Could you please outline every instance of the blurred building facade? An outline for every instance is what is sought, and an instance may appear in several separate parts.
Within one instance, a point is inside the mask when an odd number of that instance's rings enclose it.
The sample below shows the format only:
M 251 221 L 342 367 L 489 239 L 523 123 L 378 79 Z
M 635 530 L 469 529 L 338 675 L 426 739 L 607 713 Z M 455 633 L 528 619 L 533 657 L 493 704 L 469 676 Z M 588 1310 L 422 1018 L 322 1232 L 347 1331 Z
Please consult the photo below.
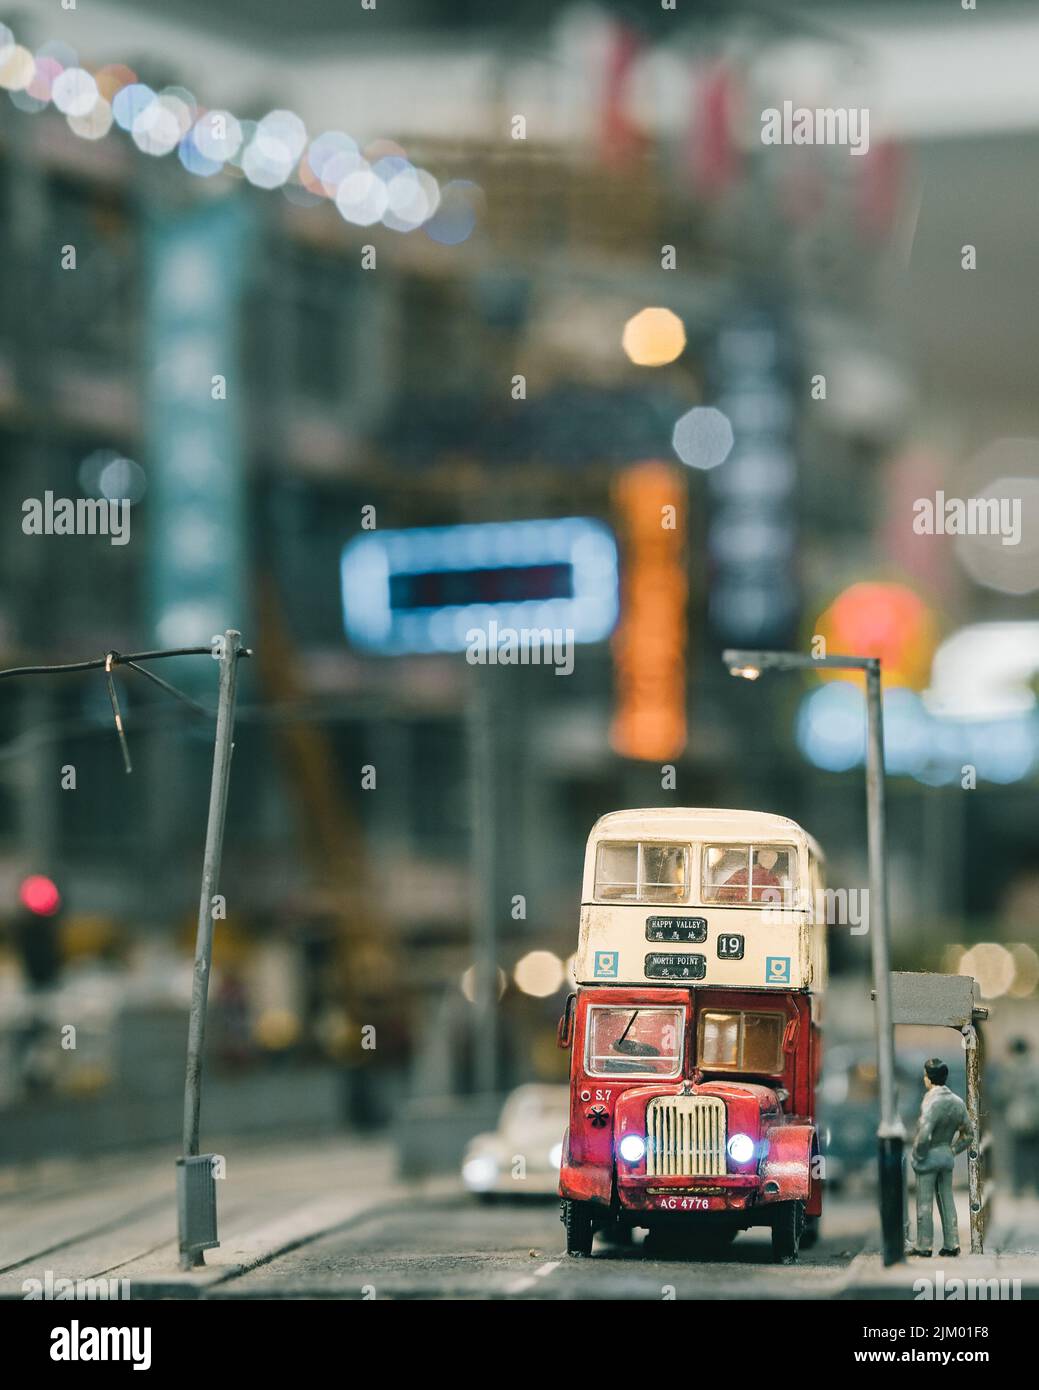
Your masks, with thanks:
M 496 707 L 495 896 L 503 971 L 534 949 L 567 957 L 574 943 L 581 849 L 595 816 L 625 804 L 733 804 L 788 812 L 824 839 L 836 883 L 865 883 L 863 787 L 854 759 L 812 760 L 801 687 L 734 685 L 719 663 L 722 645 L 808 645 L 832 601 L 856 581 L 913 591 L 934 617 L 935 637 L 906 629 L 918 652 L 966 623 L 1034 617 L 1034 590 L 975 583 L 946 547 L 914 545 L 909 506 L 922 487 L 964 488 L 974 458 L 993 439 L 1039 436 L 1013 299 L 1035 210 L 1022 195 L 1039 121 L 1011 63 L 1002 103 L 984 78 L 976 120 L 961 113 L 941 63 L 924 64 L 935 89 L 915 103 L 897 79 L 905 48 L 965 64 L 974 39 L 933 6 L 841 24 L 821 5 L 774 16 L 663 13 L 639 26 L 624 7 L 574 8 L 553 19 L 518 6 L 509 28 L 453 26 L 446 7 L 414 7 L 414 23 L 352 25 L 350 43 L 331 44 L 330 6 L 301 10 L 298 62 L 254 15 L 240 47 L 189 5 L 128 26 L 121 6 L 102 10 L 83 64 L 128 63 L 140 80 L 254 117 L 271 108 L 298 110 L 310 132 L 343 126 L 378 156 L 406 155 L 461 192 L 457 218 L 440 236 L 353 224 L 296 179 L 261 189 L 233 165 L 210 180 L 143 152 L 121 131 L 83 140 L 58 111 L 6 104 L 0 116 L 0 233 L 9 289 L 0 308 L 0 501 L 6 521 L 0 561 L 1 664 L 67 660 L 172 641 L 163 554 L 197 577 L 213 564 L 212 609 L 200 600 L 194 642 L 210 640 L 210 614 L 228 612 L 255 651 L 241 697 L 225 873 L 230 912 L 221 965 L 229 981 L 253 976 L 289 942 L 298 987 L 256 996 L 251 1038 L 273 1052 L 305 1043 L 355 1061 L 357 1023 L 381 1021 L 388 1066 L 403 1067 L 473 959 L 469 708 L 476 675 L 502 675 Z M 616 486 L 629 467 L 666 460 L 685 499 L 687 745 L 668 758 L 626 759 L 610 749 L 617 657 L 608 644 L 581 648 L 572 677 L 536 669 L 478 673 L 459 655 L 377 657 L 351 648 L 343 634 L 339 557 L 372 506 L 381 529 L 581 515 L 603 519 L 625 539 Z M 0 883 L 10 904 L 25 873 L 48 872 L 62 888 L 72 954 L 132 953 L 150 938 L 185 945 L 194 923 L 211 728 L 130 681 L 121 684 L 137 770 L 124 777 L 101 679 L 70 677 L 0 685 L 7 745 L 0 754 Z M 927 750 L 893 770 L 890 808 L 898 966 L 939 965 L 951 943 L 1036 941 L 1035 747 L 1025 746 L 1009 777 L 963 790 L 959 744 L 937 771 Z M 215 439 L 188 435 L 165 393 L 173 322 L 162 304 L 164 235 L 196 228 L 228 206 L 239 220 L 214 254 L 228 279 L 210 322 L 229 407 Z M 96 494 L 101 469 L 128 460 L 117 477 L 139 490 L 130 545 L 20 533 L 24 498 Z M 870 150 L 762 147 L 757 112 L 804 93 L 822 105 L 873 107 Z M 543 1043 L 561 995 L 536 1002 L 510 984 L 502 1006 L 514 1029 L 506 1075 L 555 1074 Z M 719 407 L 733 425 L 735 452 L 718 469 L 682 468 L 671 446 L 675 422 L 696 406 Z M 684 321 L 688 346 L 674 363 L 641 368 L 619 350 L 624 322 L 651 305 L 665 305 Z M 218 450 L 208 532 L 182 538 L 174 443 Z M 37 53 L 59 22 L 28 5 L 18 37 Z M 837 970 L 863 968 L 865 942 L 841 933 L 833 951 Z M 1008 54 L 1034 22 L 1008 10 L 996 39 Z M 446 1060 L 439 1084 L 466 1084 L 465 1063 Z M 961 267 L 963 244 L 982 245 L 976 279 Z M 955 203 L 947 189 L 952 170 L 972 183 Z M 230 568 L 242 582 L 231 598 L 219 586 Z M 970 366 L 954 348 L 970 324 Z M 993 262 L 1010 257 L 988 302 Z M 906 746 L 923 737 L 915 704 Z

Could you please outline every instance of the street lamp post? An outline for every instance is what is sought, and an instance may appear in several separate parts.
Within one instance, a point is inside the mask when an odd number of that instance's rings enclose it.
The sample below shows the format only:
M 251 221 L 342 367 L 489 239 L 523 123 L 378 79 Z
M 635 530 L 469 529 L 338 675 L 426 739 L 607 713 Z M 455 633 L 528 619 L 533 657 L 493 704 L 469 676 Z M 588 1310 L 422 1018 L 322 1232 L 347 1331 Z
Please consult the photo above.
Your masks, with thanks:
M 768 670 L 839 669 L 864 671 L 866 679 L 867 730 L 866 743 L 866 782 L 870 907 L 869 912 L 871 954 L 877 1039 L 880 1118 L 877 1131 L 883 1264 L 892 1265 L 904 1259 L 904 1194 L 903 1151 L 905 1132 L 896 1105 L 895 1064 L 888 917 L 885 828 L 883 733 L 880 658 L 846 655 L 818 657 L 796 652 L 727 650 L 722 658 L 732 675 L 752 680 Z
M 183 1154 L 177 1161 L 178 1233 L 181 1269 L 187 1270 L 204 1263 L 202 1251 L 218 1245 L 213 1155 L 199 1155 L 200 1116 L 204 1044 L 214 929 L 213 898 L 219 883 L 232 754 L 238 659 L 249 652 L 241 646 L 240 632 L 228 628 L 214 654 L 220 662 L 219 695 L 209 807 L 200 894 L 190 1012 L 183 1119 Z

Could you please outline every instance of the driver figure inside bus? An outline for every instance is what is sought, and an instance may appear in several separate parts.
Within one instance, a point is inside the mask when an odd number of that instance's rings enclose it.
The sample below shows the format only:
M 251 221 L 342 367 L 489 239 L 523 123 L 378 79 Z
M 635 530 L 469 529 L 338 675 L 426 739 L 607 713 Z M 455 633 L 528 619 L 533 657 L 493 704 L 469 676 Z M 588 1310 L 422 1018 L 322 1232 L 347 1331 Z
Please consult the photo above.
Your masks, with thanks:
M 763 847 L 754 851 L 752 874 L 753 878 L 750 902 L 781 902 L 783 880 L 773 872 L 779 861 L 779 853 L 771 847 Z M 748 901 L 747 887 L 752 885 L 745 865 L 728 876 L 718 895 L 718 901 L 740 903 Z
M 973 1136 L 966 1105 L 946 1084 L 949 1068 L 939 1058 L 932 1058 L 924 1063 L 924 1093 L 916 1137 L 912 1147 L 911 1158 L 916 1177 L 917 1233 L 916 1244 L 907 1253 L 927 1257 L 932 1254 L 933 1236 L 933 1203 L 936 1195 L 942 1227 L 943 1246 L 938 1253 L 942 1256 L 956 1256 L 960 1253 L 958 1229 L 952 1182 L 955 1156 L 969 1147 Z

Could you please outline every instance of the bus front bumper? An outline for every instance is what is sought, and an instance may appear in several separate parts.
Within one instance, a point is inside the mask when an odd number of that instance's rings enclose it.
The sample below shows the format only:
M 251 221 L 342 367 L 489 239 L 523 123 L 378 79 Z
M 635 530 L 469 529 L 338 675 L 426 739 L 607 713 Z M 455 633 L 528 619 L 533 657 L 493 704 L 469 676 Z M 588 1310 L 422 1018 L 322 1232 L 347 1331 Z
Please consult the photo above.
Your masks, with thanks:
M 740 1212 L 762 1200 L 762 1182 L 757 1174 L 732 1174 L 713 1176 L 670 1175 L 666 1176 L 626 1175 L 617 1173 L 617 1195 L 621 1208 L 636 1211 L 670 1213 L 717 1212 Z

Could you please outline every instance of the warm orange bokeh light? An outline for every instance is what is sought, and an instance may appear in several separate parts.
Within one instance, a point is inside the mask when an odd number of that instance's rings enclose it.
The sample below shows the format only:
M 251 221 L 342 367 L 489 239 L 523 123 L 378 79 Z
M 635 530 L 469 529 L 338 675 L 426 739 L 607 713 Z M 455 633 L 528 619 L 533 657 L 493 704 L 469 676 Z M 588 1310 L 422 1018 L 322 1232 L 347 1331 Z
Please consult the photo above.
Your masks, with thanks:
M 916 593 L 903 584 L 879 582 L 859 582 L 845 589 L 817 619 L 812 635 L 825 638 L 827 655 L 844 654 L 881 657 L 884 686 L 906 686 L 915 690 L 923 689 L 928 682 L 937 639 L 937 626 L 933 612 Z M 850 672 L 819 670 L 822 679 L 850 680 Z
M 686 336 L 683 323 L 671 310 L 660 307 L 645 308 L 626 322 L 622 337 L 622 346 L 625 353 L 634 364 L 642 366 L 660 366 L 674 361 L 681 355 L 686 345 Z
M 686 746 L 686 575 L 682 559 L 686 530 L 684 478 L 673 466 L 662 462 L 644 462 L 626 469 L 615 483 L 614 496 L 623 561 L 621 619 L 613 639 L 616 703 L 610 734 L 611 746 L 621 755 L 641 760 L 665 762 L 680 755 Z

